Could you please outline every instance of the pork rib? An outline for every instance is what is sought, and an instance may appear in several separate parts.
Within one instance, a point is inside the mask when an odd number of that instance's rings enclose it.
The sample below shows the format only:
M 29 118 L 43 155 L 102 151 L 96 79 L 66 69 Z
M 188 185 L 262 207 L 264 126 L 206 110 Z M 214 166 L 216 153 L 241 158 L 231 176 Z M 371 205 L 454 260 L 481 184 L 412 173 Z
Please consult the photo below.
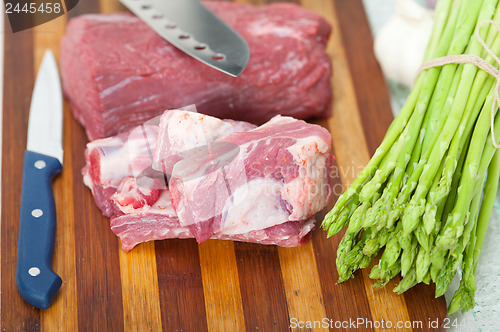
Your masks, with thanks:
M 182 153 L 186 149 L 200 148 L 199 150 L 229 135 L 255 129 L 255 126 L 247 123 L 223 120 L 184 110 L 166 111 L 160 121 L 153 121 L 116 136 L 90 142 L 87 146 L 86 155 L 87 165 L 83 168 L 84 182 L 92 191 L 97 205 L 110 220 L 111 229 L 121 239 L 123 250 L 130 251 L 135 245 L 146 241 L 173 238 L 196 238 L 196 225 L 183 225 L 180 221 L 171 201 L 171 192 L 165 185 L 163 174 L 152 169 L 153 153 L 156 148 L 158 165 L 162 165 L 170 158 L 180 155 L 186 160 L 190 158 L 190 154 Z M 284 246 L 297 246 L 306 242 L 315 223 L 313 216 L 315 210 L 309 216 L 300 220 L 288 221 L 242 233 L 220 232 L 211 234 L 210 238 L 251 242 Z M 185 137 L 176 137 L 175 128 L 178 134 L 180 128 L 184 128 L 184 135 L 206 131 L 202 139 L 195 140 Z M 159 153 L 157 146 L 173 148 L 169 153 Z M 176 143 L 165 141 L 174 138 Z
M 332 186 L 330 173 L 331 161 L 331 137 L 328 131 L 321 127 L 288 117 L 276 116 L 264 125 L 252 130 L 233 133 L 216 141 L 203 153 L 196 153 L 178 162 L 173 166 L 171 179 L 169 185 L 173 204 L 182 225 L 190 228 L 197 240 L 201 242 L 217 234 L 237 235 L 260 230 L 292 221 L 306 221 L 326 205 L 331 195 Z M 169 140 L 164 130 L 160 129 L 158 136 L 162 140 Z M 169 160 L 155 160 L 154 164 L 162 163 L 167 164 Z M 157 150 L 162 146 L 157 144 L 156 158 L 160 155 Z

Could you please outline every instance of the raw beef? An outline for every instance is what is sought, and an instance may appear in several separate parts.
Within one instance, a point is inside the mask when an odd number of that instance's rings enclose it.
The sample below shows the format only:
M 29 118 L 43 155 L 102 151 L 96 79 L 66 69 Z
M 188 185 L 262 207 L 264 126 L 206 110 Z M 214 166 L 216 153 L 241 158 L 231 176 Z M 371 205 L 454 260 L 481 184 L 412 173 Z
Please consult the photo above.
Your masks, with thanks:
M 124 179 L 130 177 L 136 177 L 147 180 L 151 177 L 140 177 L 141 173 L 151 167 L 152 153 L 155 149 L 158 126 L 153 124 L 145 124 L 137 127 L 130 131 L 125 132 L 113 137 L 93 141 L 87 144 L 87 149 L 85 153 L 86 165 L 82 170 L 84 177 L 84 182 L 91 190 L 97 205 L 102 211 L 105 216 L 110 217 L 120 213 L 119 209 L 112 199 L 113 196 Z M 143 186 L 145 190 L 152 187 L 153 186 Z M 163 189 L 161 187 L 152 189 Z
M 331 194 L 331 137 L 328 131 L 321 127 L 288 117 L 276 116 L 264 125 L 252 130 L 234 133 L 209 144 L 205 150 L 198 150 L 173 165 L 169 187 L 174 207 L 182 226 L 189 227 L 199 243 L 218 234 L 237 235 L 257 231 L 292 221 L 305 221 L 326 206 Z M 167 132 L 164 125 L 159 127 L 158 140 L 164 142 L 181 135 L 186 125 L 172 126 Z M 168 159 L 161 158 L 161 150 L 164 145 L 157 144 L 154 163 L 155 166 L 168 164 Z M 185 122 L 192 122 L 191 118 L 183 118 Z M 192 144 L 185 148 L 192 152 Z M 161 118 L 167 118 L 168 114 Z
M 112 231 L 121 238 L 123 250 L 130 251 L 136 244 L 147 241 L 174 238 L 193 238 L 197 227 L 182 225 L 172 204 L 169 190 L 165 184 L 164 173 L 152 169 L 153 152 L 157 146 L 173 148 L 172 153 L 160 155 L 159 164 L 164 164 L 164 157 L 182 155 L 184 161 L 190 158 L 194 155 L 183 153 L 183 146 L 188 150 L 195 148 L 201 151 L 215 141 L 235 132 L 251 130 L 256 127 L 248 123 L 217 119 L 197 113 L 180 110 L 166 112 L 161 119 L 161 131 L 158 126 L 160 122 L 155 119 L 130 131 L 116 136 L 90 142 L 87 146 L 86 156 L 87 164 L 83 170 L 84 182 L 92 190 L 96 203 L 106 216 L 111 217 L 110 223 Z M 285 246 L 298 246 L 307 241 L 315 221 L 311 216 L 303 220 L 291 221 L 243 233 L 236 234 L 221 232 L 212 234 L 211 238 L 242 241 Z M 183 129 L 184 135 L 176 136 L 170 128 Z M 165 142 L 166 137 L 175 138 L 167 146 Z M 170 127 L 175 122 L 179 127 Z
M 330 25 L 318 15 L 296 5 L 280 3 L 257 7 L 245 4 L 224 2 L 206 2 L 206 5 L 243 36 L 249 45 L 251 54 L 248 66 L 237 79 L 209 67 L 186 55 L 168 43 L 136 17 L 125 13 L 83 15 L 70 20 L 61 45 L 61 60 L 64 91 L 69 100 L 73 114 L 84 126 L 90 139 L 111 136 L 137 125 L 168 110 L 195 103 L 200 112 L 218 117 L 262 123 L 278 114 L 287 115 L 302 119 L 314 116 L 327 116 L 330 110 L 331 92 L 330 83 L 331 65 L 325 49 L 330 32 Z
M 207 147 L 209 144 L 234 132 L 241 132 L 250 130 L 256 128 L 256 126 L 247 122 L 226 120 L 222 121 L 214 117 L 194 112 L 196 108 L 192 107 L 187 111 L 178 110 L 166 113 L 160 117 L 160 122 L 159 126 L 162 133 L 162 137 L 158 138 L 155 153 L 153 168 L 166 174 L 171 175 L 173 165 L 179 161 L 193 155 L 196 151 L 192 149 Z M 206 150 L 200 150 L 202 154 Z
M 183 226 L 181 225 L 170 200 L 170 194 L 168 190 L 163 190 L 157 201 L 150 206 L 144 205 L 138 208 L 123 208 L 125 213 L 117 215 L 111 218 L 111 229 L 121 240 L 123 249 L 128 252 L 135 246 L 140 243 L 153 240 L 159 240 L 175 238 L 194 238 L 190 227 Z M 264 244 L 272 244 L 287 247 L 299 246 L 305 243 L 309 237 L 315 222 L 314 218 L 311 218 L 304 222 L 299 221 L 286 223 L 255 231 L 241 234 L 225 234 L 223 233 L 215 234 L 210 238 L 215 239 L 231 240 L 249 242 Z M 117 195 L 126 195 L 130 198 L 136 197 L 126 192 L 118 191 Z M 124 180 L 127 182 L 131 181 L 130 178 Z

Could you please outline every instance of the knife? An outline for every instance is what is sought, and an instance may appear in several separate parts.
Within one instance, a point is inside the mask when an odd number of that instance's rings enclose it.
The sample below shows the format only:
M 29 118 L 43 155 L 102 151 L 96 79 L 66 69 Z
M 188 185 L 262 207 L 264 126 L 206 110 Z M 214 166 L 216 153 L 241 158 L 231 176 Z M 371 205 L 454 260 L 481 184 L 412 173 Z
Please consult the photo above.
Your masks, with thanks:
M 38 308 L 45 309 L 49 307 L 62 283 L 61 278 L 52 270 L 52 263 L 56 226 L 56 213 L 52 185 L 52 179 L 61 171 L 63 159 L 62 136 L 62 120 L 63 116 L 62 95 L 57 65 L 51 50 L 45 52 L 36 80 L 31 101 L 29 114 L 27 148 L 24 155 L 19 232 L 16 277 L 17 286 L 20 294 L 26 302 Z
M 119 0 L 131 11 L 146 23 L 162 37 L 187 54 L 208 65 L 227 74 L 236 77 L 243 71 L 248 62 L 250 54 L 248 44 L 241 36 L 209 10 L 198 0 Z

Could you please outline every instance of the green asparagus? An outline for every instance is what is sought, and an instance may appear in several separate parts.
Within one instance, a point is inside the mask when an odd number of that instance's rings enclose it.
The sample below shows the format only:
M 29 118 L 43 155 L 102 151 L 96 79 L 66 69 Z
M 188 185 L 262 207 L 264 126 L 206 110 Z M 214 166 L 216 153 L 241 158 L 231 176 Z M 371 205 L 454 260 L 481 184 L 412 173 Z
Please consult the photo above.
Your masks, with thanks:
M 381 252 L 378 263 L 371 269 L 370 278 L 377 280 L 375 287 L 382 287 L 399 274 L 403 277 L 393 291 L 400 294 L 419 283 L 436 284 L 436 296 L 443 295 L 460 266 L 463 270 L 461 283 L 449 307 L 449 312 L 470 310 L 474 306 L 475 274 L 500 176 L 500 155 L 491 141 L 490 130 L 500 138 L 500 115 L 495 100 L 496 77 L 471 63 L 450 63 L 421 71 L 404 106 L 389 128 L 382 142 L 365 168 L 347 190 L 341 195 L 333 208 L 325 217 L 322 225 L 330 238 L 347 226 L 346 232 L 338 247 L 336 262 L 340 283 L 353 277 L 355 271 L 368 266 L 373 258 Z M 475 34 L 482 22 L 490 20 L 500 24 L 500 0 L 439 0 L 436 7 L 435 22 L 423 61 L 450 55 L 470 54 L 481 58 L 496 68 L 500 65 L 479 42 Z M 485 24 L 478 32 L 493 54 L 500 54 L 500 32 L 491 24 Z M 494 106 L 494 128 L 490 128 L 492 106 Z

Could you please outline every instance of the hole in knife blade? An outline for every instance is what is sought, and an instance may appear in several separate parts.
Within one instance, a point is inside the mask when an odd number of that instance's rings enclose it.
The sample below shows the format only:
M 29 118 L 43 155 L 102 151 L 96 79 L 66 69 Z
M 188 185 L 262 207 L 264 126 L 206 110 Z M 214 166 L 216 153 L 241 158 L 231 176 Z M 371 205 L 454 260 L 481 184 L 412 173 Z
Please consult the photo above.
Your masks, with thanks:
M 212 59 L 216 61 L 220 61 L 224 59 L 226 57 L 222 54 L 217 54 L 213 56 Z
M 155 14 L 151 17 L 154 19 L 162 19 L 164 16 L 160 14 Z
M 151 5 L 147 4 L 143 5 L 140 7 L 144 10 L 146 10 L 151 9 Z
M 194 49 L 197 50 L 202 50 L 206 49 L 207 46 L 204 44 L 201 44 L 194 46 Z
M 168 29 L 172 30 L 176 28 L 177 27 L 176 24 L 172 23 L 170 23 L 166 25 L 165 28 Z
M 186 33 L 179 35 L 178 38 L 181 39 L 189 39 L 190 37 L 190 35 L 188 34 L 184 34 Z

